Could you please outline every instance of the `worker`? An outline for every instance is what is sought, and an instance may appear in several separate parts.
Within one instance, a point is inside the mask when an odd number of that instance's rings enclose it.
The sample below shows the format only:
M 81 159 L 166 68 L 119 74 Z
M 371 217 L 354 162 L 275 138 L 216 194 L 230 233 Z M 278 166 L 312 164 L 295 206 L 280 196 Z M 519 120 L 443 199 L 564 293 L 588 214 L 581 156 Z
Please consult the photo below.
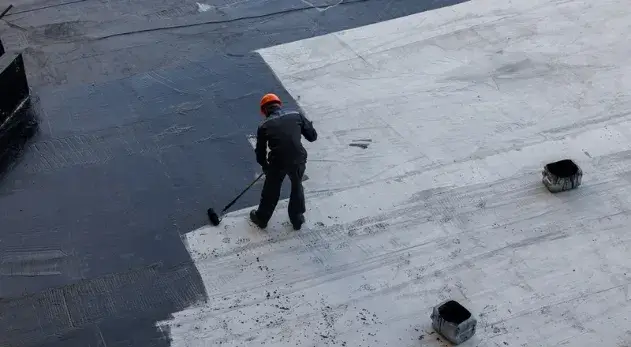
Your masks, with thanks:
M 276 208 L 284 178 L 288 176 L 291 182 L 291 190 L 288 208 L 288 214 L 294 230 L 299 230 L 305 221 L 304 214 L 306 212 L 304 192 L 302 182 L 307 160 L 307 152 L 301 142 L 302 135 L 310 142 L 316 141 L 317 133 L 312 124 L 300 111 L 284 111 L 280 98 L 274 94 L 265 94 L 260 101 L 260 111 L 265 118 L 258 128 L 255 151 L 257 163 L 261 166 L 265 176 L 265 180 L 258 209 L 250 211 L 250 218 L 258 227 L 265 229 Z M 269 146 L 269 154 L 266 152 Z

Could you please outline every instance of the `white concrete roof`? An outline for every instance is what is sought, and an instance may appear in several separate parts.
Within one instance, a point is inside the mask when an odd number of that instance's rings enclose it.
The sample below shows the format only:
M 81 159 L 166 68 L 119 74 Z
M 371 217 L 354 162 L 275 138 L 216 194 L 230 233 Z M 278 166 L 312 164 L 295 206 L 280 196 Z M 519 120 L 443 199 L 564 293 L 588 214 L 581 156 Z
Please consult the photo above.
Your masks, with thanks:
M 631 208 L 631 39 L 631 8 L 628 1 L 520 1 L 476 0 L 464 4 L 267 49 L 260 52 L 318 129 L 320 140 L 307 146 L 310 156 L 305 185 L 308 195 L 307 225 L 297 233 L 287 223 L 286 202 L 281 203 L 266 232 L 258 230 L 247 221 L 248 209 L 231 214 L 217 227 L 202 228 L 186 235 L 186 241 L 211 298 L 160 324 L 170 328 L 174 346 L 423 346 L 444 346 L 431 327 L 430 309 L 444 299 L 453 298 L 471 310 L 479 320 L 477 335 L 463 346 L 631 346 L 631 266 L 629 212 Z M 572 157 L 584 170 L 583 184 L 578 190 L 552 195 L 541 185 L 541 170 L 546 163 Z M 365 148 L 349 146 L 356 141 L 369 145 Z

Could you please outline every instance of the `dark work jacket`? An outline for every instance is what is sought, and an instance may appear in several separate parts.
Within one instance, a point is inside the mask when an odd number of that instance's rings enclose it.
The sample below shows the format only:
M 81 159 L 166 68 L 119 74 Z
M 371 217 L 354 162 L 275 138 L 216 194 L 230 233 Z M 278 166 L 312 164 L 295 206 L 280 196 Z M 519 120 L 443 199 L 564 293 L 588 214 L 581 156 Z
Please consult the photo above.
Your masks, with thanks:
M 302 113 L 294 111 L 287 112 L 278 107 L 259 125 L 257 132 L 257 141 L 255 150 L 257 162 L 265 169 L 270 165 L 279 168 L 285 168 L 293 165 L 306 163 L 307 159 L 307 152 L 301 142 L 302 135 L 310 142 L 317 140 L 317 133 L 312 124 Z M 267 147 L 269 147 L 269 153 L 267 156 Z

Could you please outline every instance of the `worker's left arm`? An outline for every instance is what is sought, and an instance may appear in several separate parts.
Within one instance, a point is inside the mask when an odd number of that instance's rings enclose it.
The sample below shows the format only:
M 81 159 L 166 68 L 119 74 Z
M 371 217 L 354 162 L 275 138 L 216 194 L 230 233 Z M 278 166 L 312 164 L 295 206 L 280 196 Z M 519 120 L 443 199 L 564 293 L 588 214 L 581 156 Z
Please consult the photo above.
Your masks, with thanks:
M 311 121 L 304 116 L 304 114 L 300 113 L 301 123 L 301 132 L 302 134 L 309 142 L 313 142 L 317 140 L 317 136 L 318 136 L 317 132 L 313 126 L 313 125 L 312 121 Z
M 257 131 L 257 138 L 255 150 L 257 163 L 266 171 L 268 165 L 267 160 L 267 140 L 265 130 L 261 125 Z

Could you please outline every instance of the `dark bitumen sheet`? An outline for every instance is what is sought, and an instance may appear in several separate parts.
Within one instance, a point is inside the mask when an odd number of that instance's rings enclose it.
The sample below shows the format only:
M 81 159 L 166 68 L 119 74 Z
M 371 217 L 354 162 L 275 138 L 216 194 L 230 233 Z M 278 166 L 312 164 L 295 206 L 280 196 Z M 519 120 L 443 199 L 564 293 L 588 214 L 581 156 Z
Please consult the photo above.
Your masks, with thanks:
M 0 26 L 0 34 L 7 50 L 26 49 L 24 55 L 32 91 L 32 109 L 39 123 L 39 130 L 18 157 L 5 165 L 0 187 L 0 346 L 168 346 L 168 332 L 157 331 L 154 323 L 208 295 L 179 235 L 206 224 L 205 208 L 220 209 L 256 176 L 257 166 L 247 135 L 253 134 L 260 119 L 256 105 L 261 94 L 270 91 L 279 93 L 289 107 L 296 106 L 261 58 L 251 50 L 368 24 L 454 3 L 422 1 L 348 1 L 322 12 L 314 9 L 301 0 L 287 0 L 210 3 L 211 10 L 198 14 L 196 2 L 104 1 L 70 1 L 65 4 L 44 0 L 29 4 L 17 2 Z M 255 186 L 233 209 L 256 205 L 260 186 Z

